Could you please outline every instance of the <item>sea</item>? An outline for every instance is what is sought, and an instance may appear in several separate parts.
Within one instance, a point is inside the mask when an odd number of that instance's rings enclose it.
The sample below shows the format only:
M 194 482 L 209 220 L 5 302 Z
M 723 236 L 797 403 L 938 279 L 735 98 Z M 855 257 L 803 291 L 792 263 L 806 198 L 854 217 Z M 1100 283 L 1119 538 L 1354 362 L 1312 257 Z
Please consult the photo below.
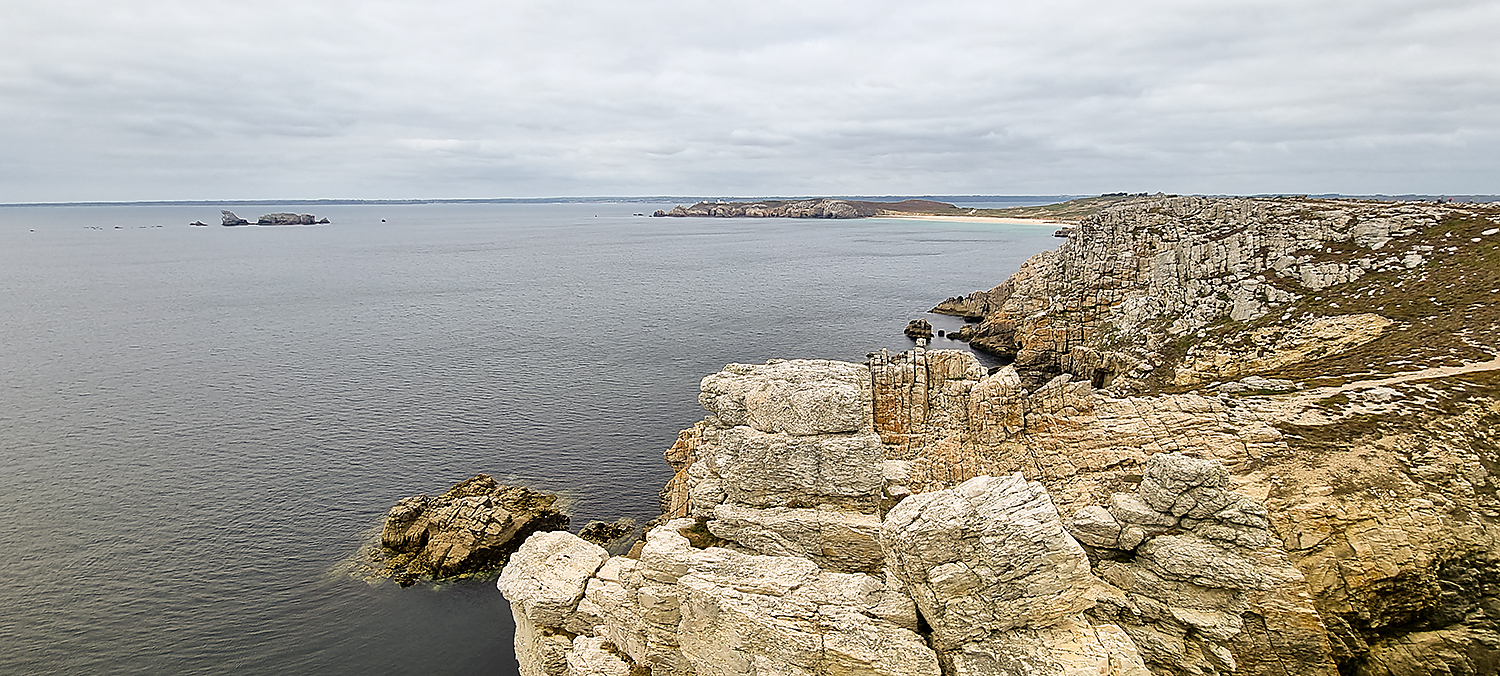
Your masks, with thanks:
M 949 331 L 962 320 L 924 313 L 944 298 L 998 285 L 1030 256 L 1061 243 L 1047 226 L 901 219 L 830 220 L 649 218 L 640 215 L 672 204 L 616 203 L 232 205 L 241 216 L 309 210 L 330 225 L 221 228 L 218 205 L 0 206 L 0 674 L 515 675 L 510 610 L 490 579 L 403 588 L 354 575 L 350 568 L 397 499 L 439 492 L 478 473 L 560 494 L 576 528 L 591 520 L 652 519 L 669 469 L 661 457 L 678 433 L 706 415 L 696 404 L 699 380 L 730 362 L 761 363 L 772 358 L 866 359 L 871 351 L 910 349 L 902 327 L 920 316 Z M 965 344 L 938 338 L 933 347 L 963 349 Z

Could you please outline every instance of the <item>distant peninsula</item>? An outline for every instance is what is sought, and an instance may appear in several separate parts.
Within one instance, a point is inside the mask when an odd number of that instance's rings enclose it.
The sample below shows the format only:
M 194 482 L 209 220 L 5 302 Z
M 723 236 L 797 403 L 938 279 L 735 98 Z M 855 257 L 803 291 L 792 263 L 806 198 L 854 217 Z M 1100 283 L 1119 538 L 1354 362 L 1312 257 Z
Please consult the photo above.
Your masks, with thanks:
M 735 202 L 704 201 L 688 206 L 679 205 L 669 210 L 656 210 L 654 217 L 788 218 L 848 219 L 874 217 L 927 217 L 1037 220 L 1051 222 L 1070 223 L 1095 214 L 1107 207 L 1140 195 L 1113 193 L 1048 205 L 1001 208 L 968 208 L 949 203 L 924 199 L 908 199 L 892 202 L 831 198 L 813 198 L 798 200 L 766 200 Z

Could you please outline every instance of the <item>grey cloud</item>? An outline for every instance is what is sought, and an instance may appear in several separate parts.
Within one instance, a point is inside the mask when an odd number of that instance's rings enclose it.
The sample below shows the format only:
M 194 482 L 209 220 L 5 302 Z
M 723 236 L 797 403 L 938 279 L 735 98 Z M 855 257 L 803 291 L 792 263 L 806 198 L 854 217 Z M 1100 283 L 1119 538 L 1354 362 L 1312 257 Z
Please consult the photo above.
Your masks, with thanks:
M 0 31 L 0 201 L 233 197 L 519 196 L 580 194 L 1049 193 L 1124 189 L 1217 192 L 1493 192 L 1500 170 L 1499 10 L 1489 2 L 1336 1 L 960 2 L 602 2 L 597 0 L 259 3 L 153 0 L 137 3 L 20 1 Z

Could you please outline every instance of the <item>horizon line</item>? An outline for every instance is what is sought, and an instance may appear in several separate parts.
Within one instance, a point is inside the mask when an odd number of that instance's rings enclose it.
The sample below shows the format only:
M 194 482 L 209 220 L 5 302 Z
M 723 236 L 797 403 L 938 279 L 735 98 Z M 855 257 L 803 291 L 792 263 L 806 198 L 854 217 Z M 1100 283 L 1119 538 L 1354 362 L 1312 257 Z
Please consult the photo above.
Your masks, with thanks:
M 0 207 L 164 206 L 260 205 L 347 205 L 370 204 L 400 205 L 417 204 L 487 204 L 638 203 L 663 203 L 685 201 L 734 200 L 785 200 L 830 199 L 884 201 L 915 199 L 966 201 L 997 201 L 1064 200 L 1115 194 L 1071 193 L 1022 195 L 964 194 L 759 196 L 727 195 L 710 196 L 696 195 L 588 196 L 458 198 L 405 198 L 383 199 L 348 198 L 250 199 L 112 200 L 34 202 L 0 202 Z M 1407 200 L 1449 198 L 1488 202 L 1500 201 L 1500 194 L 1452 194 L 1416 193 L 1389 194 L 1307 193 L 1260 193 L 1248 195 L 1233 195 L 1225 193 L 1198 193 L 1193 196 L 1222 197 L 1263 197 L 1362 198 Z

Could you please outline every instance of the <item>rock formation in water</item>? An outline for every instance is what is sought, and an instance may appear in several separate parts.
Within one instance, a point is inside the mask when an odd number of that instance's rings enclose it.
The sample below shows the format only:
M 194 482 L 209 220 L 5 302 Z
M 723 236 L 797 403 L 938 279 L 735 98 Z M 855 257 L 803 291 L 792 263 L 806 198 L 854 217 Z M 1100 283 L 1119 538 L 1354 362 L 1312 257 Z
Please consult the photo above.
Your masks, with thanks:
M 537 534 L 519 550 L 498 583 L 516 612 L 522 674 L 843 674 L 1478 675 L 1500 671 L 1500 370 L 1500 210 L 1469 206 L 1313 200 L 1129 198 L 1083 221 L 1060 250 L 1040 254 L 1001 287 L 944 302 L 951 312 L 984 318 L 961 333 L 1016 362 L 987 370 L 968 352 L 938 350 L 872 354 L 868 362 L 786 361 L 731 366 L 703 380 L 700 402 L 711 414 L 681 435 L 665 457 L 676 473 L 660 494 L 667 523 L 651 530 L 636 557 L 615 557 L 567 533 Z
M 313 215 L 309 214 L 281 213 L 261 215 L 254 224 L 263 226 L 276 225 L 299 225 L 330 224 L 327 218 L 320 219 Z M 222 226 L 236 226 L 251 225 L 252 223 L 237 216 L 233 211 L 221 210 Z
M 439 579 L 492 571 L 505 564 L 507 558 L 533 532 L 568 528 L 568 517 L 556 509 L 557 495 L 538 493 L 525 487 L 501 485 L 488 475 L 481 474 L 457 484 L 438 497 L 420 495 L 401 499 L 388 513 L 381 537 L 384 572 L 406 587 L 422 578 Z
M 933 336 L 933 328 L 930 322 L 925 319 L 915 319 L 910 321 L 903 331 L 906 336 L 914 340 L 919 339 L 931 339 Z
M 300 225 L 327 224 L 328 220 L 326 218 L 319 220 L 314 215 L 308 214 L 282 213 L 273 213 L 260 216 L 257 221 L 257 225 Z

